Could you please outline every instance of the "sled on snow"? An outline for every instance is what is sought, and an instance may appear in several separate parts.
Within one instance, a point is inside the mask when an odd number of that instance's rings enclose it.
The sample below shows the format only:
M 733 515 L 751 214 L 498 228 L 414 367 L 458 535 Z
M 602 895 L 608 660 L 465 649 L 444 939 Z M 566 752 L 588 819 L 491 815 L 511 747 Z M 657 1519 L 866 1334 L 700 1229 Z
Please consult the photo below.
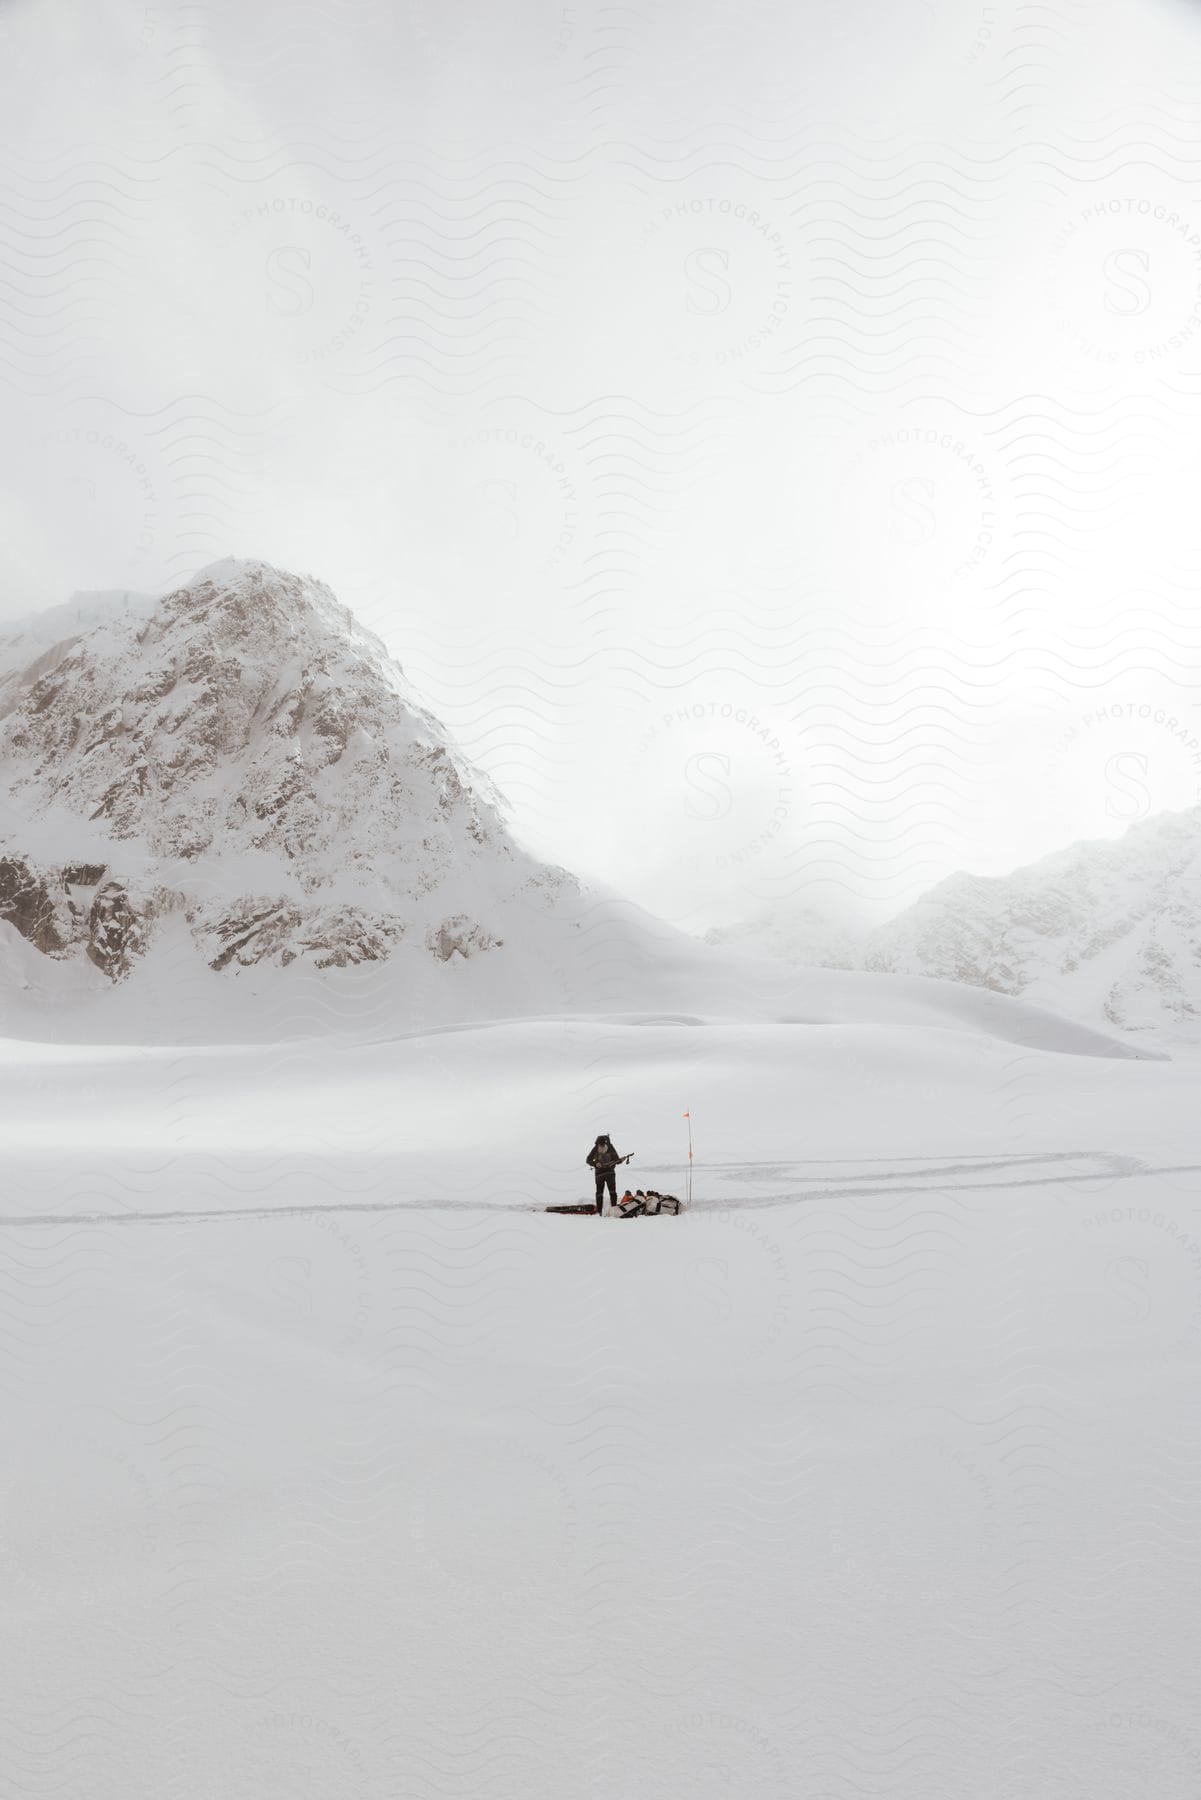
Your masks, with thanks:
M 626 1218 L 645 1216 L 677 1215 L 685 1208 L 677 1196 L 639 1189 L 635 1194 L 625 1193 L 607 1216 Z M 594 1203 L 548 1206 L 544 1211 L 551 1213 L 597 1216 L 598 1209 Z
M 676 1196 L 655 1191 L 638 1189 L 632 1196 L 628 1191 L 618 1202 L 617 1215 L 626 1218 L 644 1216 L 677 1215 L 683 1210 L 682 1203 Z

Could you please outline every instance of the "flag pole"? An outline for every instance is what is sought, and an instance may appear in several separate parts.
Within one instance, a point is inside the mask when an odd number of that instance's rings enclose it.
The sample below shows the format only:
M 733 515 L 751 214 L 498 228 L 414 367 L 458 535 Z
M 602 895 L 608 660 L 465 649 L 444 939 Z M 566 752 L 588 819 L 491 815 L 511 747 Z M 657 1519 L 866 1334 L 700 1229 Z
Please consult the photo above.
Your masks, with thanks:
M 688 1120 L 688 1156 L 687 1179 L 687 1205 L 691 1207 L 692 1190 L 693 1154 L 690 1109 L 682 1115 Z

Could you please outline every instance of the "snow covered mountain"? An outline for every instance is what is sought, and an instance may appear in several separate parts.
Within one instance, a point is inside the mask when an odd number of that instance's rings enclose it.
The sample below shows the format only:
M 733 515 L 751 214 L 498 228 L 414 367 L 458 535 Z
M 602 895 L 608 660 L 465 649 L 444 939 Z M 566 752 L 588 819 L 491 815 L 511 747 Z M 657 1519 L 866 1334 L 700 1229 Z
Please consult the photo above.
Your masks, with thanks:
M 1121 839 L 1080 842 L 1002 878 L 957 873 L 943 881 L 892 920 L 861 937 L 811 914 L 760 920 L 721 935 L 721 942 L 742 944 L 802 965 L 933 977 L 1023 998 L 1076 1019 L 1129 1031 L 1187 1032 L 1201 1024 L 1201 806 L 1182 813 L 1163 814 L 1131 827 Z
M 536 863 L 511 841 L 492 786 L 457 754 L 436 720 L 418 704 L 382 643 L 356 623 L 324 584 L 255 562 L 226 561 L 157 601 L 135 596 L 88 596 L 0 637 L 0 791 L 3 795 L 0 913 L 38 951 L 58 959 L 85 958 L 112 981 L 124 979 L 170 917 L 181 917 L 210 968 L 304 960 L 322 968 L 382 959 L 404 939 L 418 938 L 435 959 L 481 954 L 498 942 L 497 915 L 507 897 L 547 904 L 575 888 L 571 876 Z
M 1201 1020 L 1201 805 L 1182 813 L 1163 814 L 1131 827 L 1121 839 L 1080 842 L 1005 877 L 985 878 L 960 873 L 939 884 L 910 908 L 872 934 L 862 957 L 862 968 L 938 976 L 1025 997 L 1077 1017 L 1131 1030 L 1186 1026 Z
M 253 561 L 224 560 L 165 596 L 89 595 L 0 633 L 0 1021 L 8 1036 L 111 1043 L 271 1042 L 331 1034 L 377 1042 L 485 1020 L 635 1014 L 640 1022 L 697 1025 L 707 1018 L 789 1024 L 839 1022 L 960 1030 L 1036 1047 L 1100 1055 L 1129 1054 L 1114 1041 L 998 995 L 970 995 L 946 982 L 795 970 L 729 948 L 707 948 L 620 898 L 535 859 L 509 834 L 500 797 L 417 700 L 384 644 L 360 626 L 324 584 Z

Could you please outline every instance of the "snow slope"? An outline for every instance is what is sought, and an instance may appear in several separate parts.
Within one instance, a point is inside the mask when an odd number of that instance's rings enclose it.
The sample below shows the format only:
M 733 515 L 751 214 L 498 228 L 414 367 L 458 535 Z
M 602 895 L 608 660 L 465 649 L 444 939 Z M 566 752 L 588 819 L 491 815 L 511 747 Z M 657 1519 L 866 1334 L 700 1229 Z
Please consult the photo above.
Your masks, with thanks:
M 1081 842 L 1005 877 L 952 875 L 888 923 L 857 937 L 814 915 L 763 918 L 713 938 L 800 963 L 935 977 L 1017 996 L 1098 1026 L 1169 1040 L 1195 1038 L 1201 1025 L 1201 813 L 1201 806 L 1182 813 L 1163 814 L 1131 827 L 1121 839 Z
M 318 580 L 231 559 L 162 597 L 88 596 L 10 631 L 0 643 L 0 993 L 8 1034 L 93 1042 L 273 1041 L 308 1035 L 387 1037 L 475 1019 L 664 1010 L 709 1017 L 917 1023 L 1090 1054 L 1125 1054 L 1115 1041 L 1005 1000 L 966 997 L 948 984 L 791 974 L 762 960 L 702 946 L 630 905 L 528 855 L 506 829 L 501 798 L 412 694 L 398 665 Z
M 1130 828 L 1120 839 L 1080 843 L 1006 877 L 991 879 L 957 874 L 874 934 L 863 962 L 867 968 L 944 976 L 1027 997 L 1080 1018 L 1133 1031 L 1196 1025 L 1201 1019 L 1201 809 L 1161 815 Z
M 529 1800 L 888 1794 L 891 1800 L 1113 1800 L 1196 1791 L 1200 1465 L 1195 1403 L 1201 1323 L 1196 1105 L 1189 1065 L 1054 1054 L 942 1029 L 554 1018 L 381 1041 L 193 1048 L 0 1045 L 0 1102 L 9 1138 L 0 1229 L 7 1470 L 0 1482 L 0 1561 L 9 1634 L 2 1745 L 16 1792 L 65 1800 L 446 1794 Z M 526 1207 L 585 1192 L 584 1151 L 608 1128 L 642 1180 L 682 1188 L 685 1104 L 697 1135 L 695 1209 L 676 1221 L 559 1220 Z

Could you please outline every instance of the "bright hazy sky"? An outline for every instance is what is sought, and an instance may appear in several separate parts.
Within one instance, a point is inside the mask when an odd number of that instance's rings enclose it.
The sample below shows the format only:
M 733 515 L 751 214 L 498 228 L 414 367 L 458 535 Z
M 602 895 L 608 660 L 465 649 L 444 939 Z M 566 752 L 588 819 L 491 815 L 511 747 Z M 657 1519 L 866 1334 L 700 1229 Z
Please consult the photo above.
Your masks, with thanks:
M 1201 10 L 1180 0 L 869 0 L 494 4 L 496 0 L 197 0 L 188 4 L 0 0 L 0 377 L 4 388 L 1 619 L 55 603 L 77 589 L 158 588 L 232 553 L 318 573 L 387 641 L 426 700 L 510 797 L 514 829 L 539 852 L 617 886 L 687 926 L 808 905 L 879 916 L 959 866 L 990 873 L 1200 796 L 1201 189 L 1195 175 Z

